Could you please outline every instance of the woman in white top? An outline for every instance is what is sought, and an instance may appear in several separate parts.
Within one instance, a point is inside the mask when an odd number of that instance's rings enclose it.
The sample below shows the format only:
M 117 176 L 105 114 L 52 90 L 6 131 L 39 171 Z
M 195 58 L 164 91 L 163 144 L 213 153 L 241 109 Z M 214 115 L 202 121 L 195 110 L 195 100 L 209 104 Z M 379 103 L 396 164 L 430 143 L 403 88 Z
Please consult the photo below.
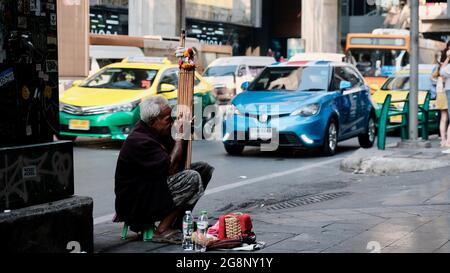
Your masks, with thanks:
M 441 139 L 440 146 L 445 147 L 447 140 L 447 131 L 449 123 L 448 122 L 449 113 L 448 112 L 448 100 L 445 91 L 443 83 L 443 79 L 440 75 L 441 63 L 441 53 L 438 53 L 435 60 L 436 66 L 432 69 L 432 74 L 430 78 L 431 82 L 431 89 L 430 91 L 431 95 L 431 99 L 436 99 L 436 109 L 440 109 L 440 115 L 439 130 Z
M 449 66 L 450 60 L 450 50 L 447 50 L 445 59 L 441 66 L 440 72 L 440 76 L 443 78 L 444 82 L 444 88 L 447 98 L 447 102 L 449 102 L 450 97 L 450 64 Z M 450 148 L 450 125 L 447 130 L 447 135 L 446 142 L 444 146 Z M 450 105 L 449 103 L 447 104 Z

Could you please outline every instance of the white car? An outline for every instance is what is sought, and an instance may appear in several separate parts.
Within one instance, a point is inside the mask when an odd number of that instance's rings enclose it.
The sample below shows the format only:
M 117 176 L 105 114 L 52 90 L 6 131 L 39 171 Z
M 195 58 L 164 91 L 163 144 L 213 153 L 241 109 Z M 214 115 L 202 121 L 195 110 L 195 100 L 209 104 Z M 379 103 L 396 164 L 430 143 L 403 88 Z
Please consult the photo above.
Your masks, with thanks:
M 263 69 L 269 65 L 276 63 L 276 60 L 272 57 L 242 56 L 235 56 L 233 57 L 227 57 L 219 58 L 214 61 L 208 66 L 203 74 L 203 78 L 211 84 L 214 88 L 213 92 L 216 98 L 219 103 L 227 103 L 237 94 L 241 93 L 242 91 L 241 87 L 242 83 L 252 81 Z

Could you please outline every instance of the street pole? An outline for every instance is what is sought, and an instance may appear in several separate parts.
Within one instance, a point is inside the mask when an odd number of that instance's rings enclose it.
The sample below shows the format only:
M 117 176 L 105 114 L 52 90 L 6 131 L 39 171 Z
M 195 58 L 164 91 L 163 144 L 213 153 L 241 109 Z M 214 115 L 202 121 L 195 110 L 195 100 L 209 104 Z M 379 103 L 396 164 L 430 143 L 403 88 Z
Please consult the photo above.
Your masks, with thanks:
M 178 36 L 182 35 L 181 34 L 183 29 L 186 29 L 186 5 L 185 0 L 177 0 L 176 4 L 177 14 L 177 24 L 176 31 Z
M 447 0 L 447 18 L 449 18 L 450 16 L 450 0 Z
M 410 14 L 410 63 L 410 81 L 409 104 L 409 139 L 400 141 L 398 147 L 401 148 L 431 148 L 431 142 L 427 140 L 418 141 L 418 77 L 419 55 L 419 0 L 409 0 Z
M 409 99 L 409 140 L 415 142 L 418 138 L 418 74 L 419 52 L 419 0 L 410 0 L 411 19 L 410 28 L 411 53 L 410 56 L 410 88 Z

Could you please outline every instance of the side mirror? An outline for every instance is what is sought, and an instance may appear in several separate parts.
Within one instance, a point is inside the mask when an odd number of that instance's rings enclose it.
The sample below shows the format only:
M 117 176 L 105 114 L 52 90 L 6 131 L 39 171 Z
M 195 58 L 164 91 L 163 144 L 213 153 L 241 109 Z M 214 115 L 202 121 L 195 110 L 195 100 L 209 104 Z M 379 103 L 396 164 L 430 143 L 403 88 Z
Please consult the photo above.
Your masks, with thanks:
M 381 87 L 377 84 L 372 84 L 368 86 L 370 87 L 369 88 L 374 91 L 376 91 Z
M 171 84 L 167 84 L 163 83 L 162 85 L 161 83 L 160 93 L 172 92 L 172 91 L 176 90 L 176 87 L 175 86 Z
M 352 87 L 350 86 L 352 86 L 350 82 L 346 81 L 341 81 L 340 84 L 340 90 L 343 91 L 348 89 Z
M 72 82 L 72 87 L 76 87 L 80 85 L 82 85 L 80 84 L 84 81 L 80 80 L 76 80 Z
M 244 92 L 245 91 L 249 88 L 250 84 L 250 82 L 246 81 L 248 82 L 243 82 L 241 86 L 241 88 Z

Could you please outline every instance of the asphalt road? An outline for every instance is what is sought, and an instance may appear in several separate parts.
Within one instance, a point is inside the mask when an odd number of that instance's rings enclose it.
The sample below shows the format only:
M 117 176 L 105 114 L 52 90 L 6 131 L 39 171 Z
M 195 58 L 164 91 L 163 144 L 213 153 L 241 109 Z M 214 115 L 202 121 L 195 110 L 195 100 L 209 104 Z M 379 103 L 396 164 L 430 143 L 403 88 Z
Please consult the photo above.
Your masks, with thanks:
M 252 206 L 260 206 L 288 198 L 321 192 L 345 187 L 347 182 L 339 178 L 340 173 L 339 166 L 340 160 L 360 148 L 356 138 L 339 144 L 337 155 L 330 157 L 321 157 L 315 152 L 306 151 L 286 152 L 260 152 L 258 148 L 246 148 L 242 156 L 228 156 L 220 142 L 210 141 L 195 141 L 193 148 L 193 161 L 203 161 L 207 162 L 215 167 L 215 172 L 204 197 L 197 204 L 196 211 L 205 209 L 211 212 L 237 210 Z M 114 210 L 114 175 L 117 159 L 122 142 L 117 141 L 81 138 L 75 142 L 74 150 L 75 178 L 75 194 L 83 196 L 91 196 L 94 201 L 94 222 L 98 223 L 110 220 Z

